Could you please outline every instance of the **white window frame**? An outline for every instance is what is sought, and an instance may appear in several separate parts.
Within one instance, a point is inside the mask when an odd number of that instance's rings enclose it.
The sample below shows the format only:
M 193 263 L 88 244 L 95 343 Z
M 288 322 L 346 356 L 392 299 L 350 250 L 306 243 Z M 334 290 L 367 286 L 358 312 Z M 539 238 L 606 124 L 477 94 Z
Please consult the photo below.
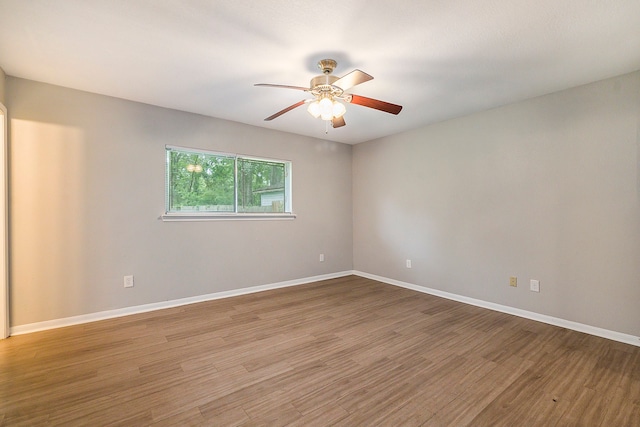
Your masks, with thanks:
M 164 221 L 200 221 L 223 220 L 288 220 L 296 218 L 292 206 L 292 161 L 277 159 L 214 151 L 169 145 L 165 145 L 165 213 L 159 217 Z M 169 170 L 170 164 L 170 158 L 169 153 L 172 151 L 179 151 L 196 154 L 203 154 L 230 158 L 234 158 L 234 212 L 216 212 L 212 211 L 196 212 L 178 212 L 169 210 L 170 204 L 169 198 L 170 178 Z M 248 213 L 238 212 L 238 159 L 252 160 L 279 163 L 284 164 L 285 172 L 285 201 L 284 212 L 274 213 L 267 212 L 263 213 Z

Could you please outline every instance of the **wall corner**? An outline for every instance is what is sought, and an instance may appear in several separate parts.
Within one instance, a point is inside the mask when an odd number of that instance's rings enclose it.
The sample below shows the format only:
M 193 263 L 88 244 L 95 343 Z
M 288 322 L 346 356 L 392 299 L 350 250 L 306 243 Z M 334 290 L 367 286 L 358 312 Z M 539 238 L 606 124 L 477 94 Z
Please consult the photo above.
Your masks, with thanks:
M 6 75 L 2 68 L 0 66 L 0 103 L 6 106 L 5 93 L 5 89 Z

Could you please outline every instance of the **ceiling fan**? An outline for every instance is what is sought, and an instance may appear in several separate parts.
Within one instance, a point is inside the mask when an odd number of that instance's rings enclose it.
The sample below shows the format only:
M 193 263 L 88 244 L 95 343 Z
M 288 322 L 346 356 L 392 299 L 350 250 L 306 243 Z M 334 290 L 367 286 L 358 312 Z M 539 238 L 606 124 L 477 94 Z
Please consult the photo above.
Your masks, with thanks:
M 355 86 L 373 79 L 369 74 L 357 69 L 340 78 L 332 74 L 337 65 L 336 61 L 332 59 L 323 59 L 318 62 L 318 67 L 322 70 L 322 74 L 311 79 L 309 87 L 269 84 L 254 84 L 258 86 L 284 88 L 304 91 L 310 93 L 314 98 L 300 101 L 264 119 L 266 121 L 270 121 L 302 105 L 307 104 L 309 113 L 316 118 L 331 122 L 334 129 L 346 125 L 343 116 L 347 109 L 340 101 L 360 105 L 396 115 L 402 110 L 402 106 L 345 92 Z

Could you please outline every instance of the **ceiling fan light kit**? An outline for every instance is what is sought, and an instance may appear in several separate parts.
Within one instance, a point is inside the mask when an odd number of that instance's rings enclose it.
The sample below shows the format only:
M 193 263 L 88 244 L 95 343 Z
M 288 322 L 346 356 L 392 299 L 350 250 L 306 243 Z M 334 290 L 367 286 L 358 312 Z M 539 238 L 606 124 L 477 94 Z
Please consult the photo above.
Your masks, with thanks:
M 315 118 L 319 117 L 323 120 L 328 121 L 342 116 L 346 111 L 346 107 L 341 103 L 327 97 L 324 97 L 319 100 L 315 100 L 309 103 L 308 112 Z
M 346 106 L 340 101 L 360 105 L 396 115 L 402 110 L 402 106 L 370 98 L 344 93 L 349 89 L 357 85 L 373 79 L 370 75 L 357 69 L 342 77 L 337 77 L 332 74 L 337 65 L 337 61 L 330 59 L 324 59 L 318 62 L 318 67 L 322 70 L 322 74 L 311 79 L 309 88 L 294 86 L 270 84 L 256 84 L 255 86 L 277 87 L 304 91 L 313 95 L 313 99 L 304 100 L 290 106 L 266 118 L 265 121 L 270 121 L 291 110 L 306 103 L 309 104 L 307 110 L 314 118 L 318 118 L 331 123 L 334 128 L 346 125 L 343 116 L 346 112 Z

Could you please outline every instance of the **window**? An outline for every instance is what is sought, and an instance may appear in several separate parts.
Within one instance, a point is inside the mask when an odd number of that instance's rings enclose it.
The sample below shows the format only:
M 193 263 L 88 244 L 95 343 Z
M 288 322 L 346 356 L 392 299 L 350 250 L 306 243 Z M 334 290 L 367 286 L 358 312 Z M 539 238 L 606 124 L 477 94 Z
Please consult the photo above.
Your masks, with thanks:
M 212 152 L 177 147 L 166 146 L 166 213 L 163 218 L 209 217 L 213 219 L 223 217 L 291 217 L 291 162 Z

